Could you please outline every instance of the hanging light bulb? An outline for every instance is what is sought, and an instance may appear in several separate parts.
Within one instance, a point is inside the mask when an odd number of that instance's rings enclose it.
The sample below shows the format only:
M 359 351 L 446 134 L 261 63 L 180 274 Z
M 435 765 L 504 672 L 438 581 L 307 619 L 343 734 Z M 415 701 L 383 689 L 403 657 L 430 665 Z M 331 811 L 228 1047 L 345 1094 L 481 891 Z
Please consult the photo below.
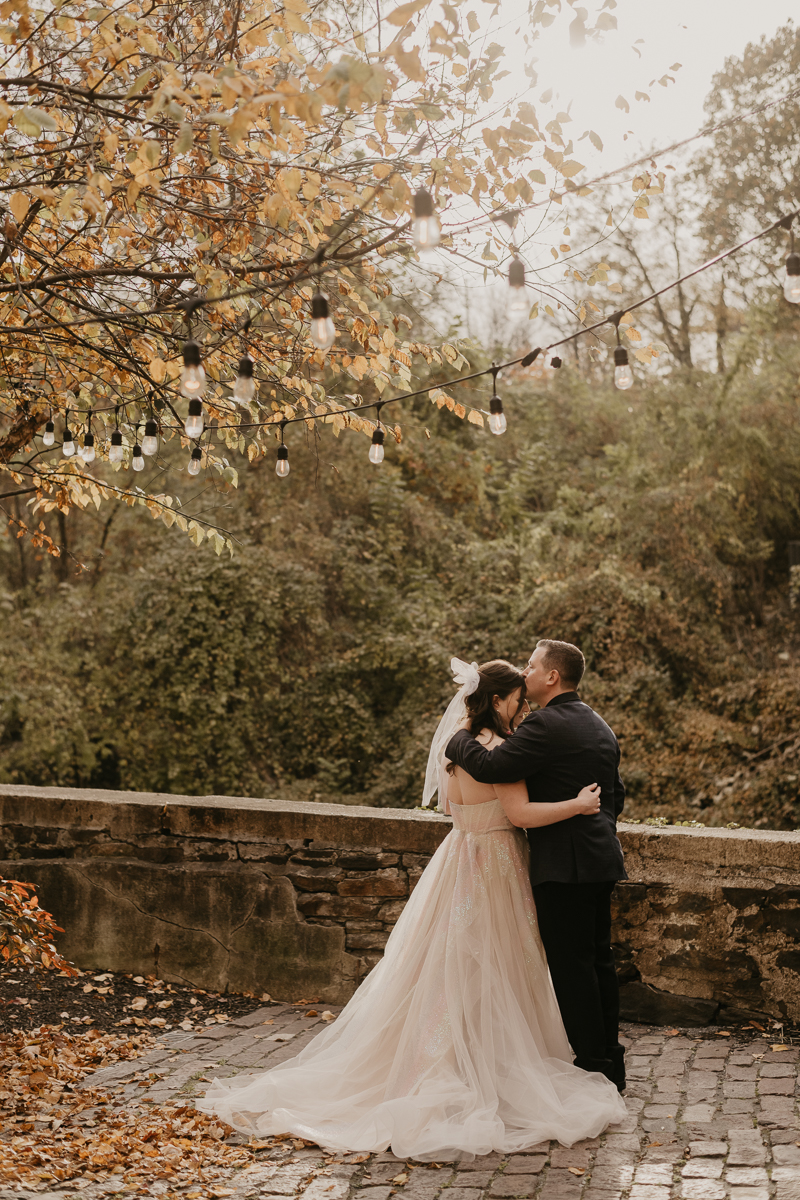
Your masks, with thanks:
M 256 382 L 254 378 L 254 364 L 251 358 L 246 355 L 240 359 L 237 376 L 233 389 L 233 399 L 241 404 L 249 404 L 254 398 L 256 391 Z
M 277 454 L 276 471 L 277 475 L 281 478 L 287 477 L 290 471 L 290 467 L 288 459 L 288 448 L 282 443 L 278 448 Z
M 787 301 L 794 304 L 800 303 L 800 255 L 793 252 L 786 259 L 786 270 L 784 286 L 784 296 Z
M 433 200 L 430 192 L 425 189 L 421 189 L 414 194 L 414 218 L 412 224 L 412 236 L 415 247 L 418 251 L 433 250 L 440 242 L 440 226 L 434 210 Z
M 79 454 L 85 463 L 91 463 L 95 458 L 96 454 L 93 434 L 88 430 L 84 437 L 83 445 L 79 448 Z
M 183 357 L 184 365 L 181 371 L 181 393 L 189 399 L 202 397 L 206 389 L 206 378 L 200 355 L 200 348 L 197 342 L 190 340 L 183 345 Z
M 491 432 L 496 435 L 501 435 L 507 430 L 507 420 L 503 410 L 502 402 L 496 394 L 491 397 L 490 406 L 489 427 Z
M 524 312 L 527 307 L 527 302 L 524 265 L 521 259 L 515 255 L 509 267 L 508 282 L 511 299 L 510 306 L 510 311 L 514 313 Z
M 55 429 L 53 420 L 49 420 L 46 424 L 42 438 L 43 444 L 48 447 L 52 446 L 54 444 L 55 436 Z
M 145 463 L 141 448 L 138 442 L 133 446 L 131 464 L 134 471 L 140 471 L 144 469 Z
M 108 456 L 109 462 L 119 462 L 123 461 L 123 452 L 122 435 L 118 428 L 111 433 L 110 446 Z
M 193 438 L 199 437 L 203 433 L 204 423 L 202 405 L 200 399 L 190 399 L 188 409 L 188 414 L 183 425 L 187 436 Z
M 145 432 L 141 443 L 142 453 L 149 456 L 155 455 L 158 451 L 158 429 L 156 421 L 151 418 L 145 424 Z
M 329 307 L 327 297 L 318 291 L 312 298 L 311 322 L 309 335 L 314 345 L 320 350 L 327 351 L 332 345 L 336 335 L 334 326 L 329 314 Z
M 188 472 L 192 475 L 197 475 L 200 471 L 202 463 L 202 449 L 198 446 L 194 446 L 188 465 Z
M 69 428 L 69 426 L 65 424 L 65 426 L 62 437 L 62 454 L 66 457 L 70 457 L 74 455 L 75 451 L 75 445 L 72 433 Z
M 614 360 L 615 364 L 614 377 L 614 382 L 616 387 L 621 390 L 627 390 L 633 385 L 634 379 L 629 363 L 627 350 L 623 347 L 619 345 L 614 349 Z
M 493 381 L 493 391 L 490 403 L 490 413 L 488 422 L 490 431 L 496 435 L 501 435 L 507 430 L 507 420 L 504 413 L 502 402 L 496 392 L 496 382 L 497 370 L 492 369 Z
M 384 432 L 381 428 L 377 428 L 373 433 L 372 438 L 372 444 L 369 453 L 369 461 L 374 464 L 380 464 L 384 459 L 384 442 L 385 436 Z

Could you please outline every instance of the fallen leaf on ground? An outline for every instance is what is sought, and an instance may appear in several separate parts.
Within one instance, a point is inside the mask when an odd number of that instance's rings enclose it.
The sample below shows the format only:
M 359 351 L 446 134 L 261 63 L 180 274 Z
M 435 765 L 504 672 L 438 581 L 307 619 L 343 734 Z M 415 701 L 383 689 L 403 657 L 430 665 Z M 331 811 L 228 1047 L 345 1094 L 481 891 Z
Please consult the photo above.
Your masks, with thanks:
M 582 1176 L 585 1172 L 585 1170 L 580 1168 L 574 1167 L 570 1166 L 572 1167 L 568 1167 L 568 1171 L 574 1175 L 578 1176 Z

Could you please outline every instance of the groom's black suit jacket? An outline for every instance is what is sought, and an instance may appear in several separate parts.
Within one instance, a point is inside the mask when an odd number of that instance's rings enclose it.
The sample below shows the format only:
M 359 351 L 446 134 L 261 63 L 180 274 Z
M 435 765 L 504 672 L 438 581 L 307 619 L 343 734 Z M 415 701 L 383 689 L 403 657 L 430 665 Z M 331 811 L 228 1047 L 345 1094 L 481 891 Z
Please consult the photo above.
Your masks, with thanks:
M 455 734 L 447 746 L 446 756 L 479 782 L 488 784 L 509 783 L 525 778 L 530 802 L 560 802 L 576 797 L 581 788 L 594 782 L 601 785 L 601 808 L 598 814 L 576 816 L 557 823 L 527 831 L 531 850 L 531 880 L 534 885 L 547 881 L 573 883 L 613 881 L 626 878 L 621 847 L 616 834 L 616 820 L 623 808 L 625 789 L 618 771 L 620 756 L 618 742 L 611 728 L 574 691 L 555 695 L 545 707 L 529 715 L 510 738 L 489 752 L 464 729 Z

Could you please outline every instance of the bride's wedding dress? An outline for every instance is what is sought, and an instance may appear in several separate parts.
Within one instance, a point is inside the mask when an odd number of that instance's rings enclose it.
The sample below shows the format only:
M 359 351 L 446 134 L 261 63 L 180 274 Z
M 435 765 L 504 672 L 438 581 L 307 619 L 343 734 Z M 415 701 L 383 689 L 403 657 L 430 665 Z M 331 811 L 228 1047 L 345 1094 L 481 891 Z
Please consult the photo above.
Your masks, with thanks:
M 568 1146 L 626 1118 L 626 1106 L 606 1077 L 574 1068 L 538 932 L 527 867 L 528 846 L 524 833 L 511 825 L 498 799 L 452 807 L 453 828 L 428 865 L 387 942 L 385 954 L 339 1016 L 296 1057 L 256 1077 L 213 1083 L 199 1107 L 220 1117 L 239 1130 L 262 1136 L 286 1132 L 338 1150 L 377 1152 L 391 1147 L 397 1157 L 427 1160 L 513 1152 L 551 1138 Z

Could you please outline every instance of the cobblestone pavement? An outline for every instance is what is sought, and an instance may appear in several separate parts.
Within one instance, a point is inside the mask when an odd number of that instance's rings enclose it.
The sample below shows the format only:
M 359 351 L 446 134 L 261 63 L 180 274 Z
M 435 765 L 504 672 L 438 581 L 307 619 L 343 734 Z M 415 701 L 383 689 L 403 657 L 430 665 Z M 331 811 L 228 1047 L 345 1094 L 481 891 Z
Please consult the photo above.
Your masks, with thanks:
M 192 1197 L 226 1195 L 236 1200 L 288 1200 L 464 1200 L 726 1200 L 800 1200 L 800 1124 L 798 1114 L 797 1047 L 778 1048 L 763 1035 L 722 1037 L 713 1029 L 676 1031 L 627 1024 L 624 1028 L 628 1064 L 627 1121 L 568 1150 L 547 1142 L 513 1156 L 490 1155 L 468 1163 L 412 1164 L 385 1153 L 371 1156 L 334 1154 L 290 1142 L 265 1145 L 254 1164 L 205 1189 L 187 1188 Z M 98 1071 L 84 1082 L 112 1089 L 118 1104 L 133 1106 L 174 1101 L 184 1105 L 203 1093 L 211 1077 L 256 1072 L 295 1055 L 323 1025 L 323 1012 L 273 1004 L 227 1024 L 167 1032 L 147 1057 Z M 103 1197 L 127 1192 L 124 1182 L 110 1179 L 81 1187 L 80 1196 Z M 73 1197 L 76 1192 L 43 1187 L 35 1192 L 5 1189 L 0 1196 Z M 154 1197 L 173 1190 L 167 1182 L 154 1181 L 149 1190 Z

